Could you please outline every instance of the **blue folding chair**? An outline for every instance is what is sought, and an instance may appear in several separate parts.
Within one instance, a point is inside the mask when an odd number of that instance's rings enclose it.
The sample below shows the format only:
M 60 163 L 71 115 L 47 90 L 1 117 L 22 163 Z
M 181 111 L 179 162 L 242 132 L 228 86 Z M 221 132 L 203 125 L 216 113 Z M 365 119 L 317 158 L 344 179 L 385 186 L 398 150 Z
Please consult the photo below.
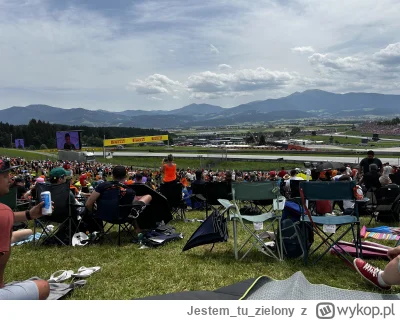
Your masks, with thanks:
M 303 230 L 306 230 L 306 223 L 311 223 L 313 227 L 314 232 L 321 238 L 322 242 L 314 249 L 310 252 L 304 254 L 304 262 L 307 266 L 308 261 L 308 257 L 316 253 L 324 244 L 328 246 L 317 258 L 313 263 L 317 263 L 327 252 L 331 251 L 343 259 L 352 266 L 353 264 L 353 258 L 346 253 L 341 247 L 339 242 L 347 234 L 351 231 L 353 236 L 356 250 L 356 256 L 361 257 L 362 253 L 360 231 L 360 223 L 358 211 L 358 203 L 366 201 L 364 200 L 357 201 L 354 195 L 354 188 L 356 184 L 354 181 L 325 182 L 319 181 L 314 181 L 310 182 L 300 182 L 300 194 L 302 206 L 302 214 Z M 354 213 L 352 215 L 336 216 L 312 216 L 306 204 L 306 200 L 314 201 L 323 200 L 337 201 L 346 200 L 355 201 Z M 324 228 L 325 225 L 335 226 L 332 234 L 327 228 Z M 338 233 L 339 230 L 345 232 Z M 308 250 L 306 245 L 303 246 Z M 307 239 L 304 235 L 303 239 Z

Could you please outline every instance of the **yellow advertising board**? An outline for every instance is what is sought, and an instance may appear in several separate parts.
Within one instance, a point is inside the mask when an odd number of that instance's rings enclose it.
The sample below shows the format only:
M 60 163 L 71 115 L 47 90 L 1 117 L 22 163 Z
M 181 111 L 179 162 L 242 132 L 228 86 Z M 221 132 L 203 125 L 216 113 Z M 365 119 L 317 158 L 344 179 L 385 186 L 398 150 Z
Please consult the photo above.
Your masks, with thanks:
M 169 140 L 168 139 L 168 135 L 161 135 L 157 136 L 150 136 L 136 137 L 124 138 L 108 139 L 104 140 L 104 146 L 113 146 L 129 144 L 146 143 L 165 141 Z

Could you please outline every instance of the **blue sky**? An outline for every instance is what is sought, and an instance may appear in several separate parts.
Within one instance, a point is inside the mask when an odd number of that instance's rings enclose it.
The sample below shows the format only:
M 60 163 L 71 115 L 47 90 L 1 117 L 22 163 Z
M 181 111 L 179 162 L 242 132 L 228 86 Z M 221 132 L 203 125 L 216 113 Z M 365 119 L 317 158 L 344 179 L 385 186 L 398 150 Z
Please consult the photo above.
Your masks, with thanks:
M 354 0 L 345 2 L 334 0 L 222 0 L 150 1 L 114 0 L 0 0 L 0 109 L 39 103 L 66 108 L 82 107 L 89 109 L 121 110 L 132 109 L 173 109 L 192 103 L 207 103 L 228 107 L 255 100 L 280 97 L 299 91 L 316 88 L 340 93 L 350 91 L 392 93 L 400 94 L 400 3 L 396 0 Z

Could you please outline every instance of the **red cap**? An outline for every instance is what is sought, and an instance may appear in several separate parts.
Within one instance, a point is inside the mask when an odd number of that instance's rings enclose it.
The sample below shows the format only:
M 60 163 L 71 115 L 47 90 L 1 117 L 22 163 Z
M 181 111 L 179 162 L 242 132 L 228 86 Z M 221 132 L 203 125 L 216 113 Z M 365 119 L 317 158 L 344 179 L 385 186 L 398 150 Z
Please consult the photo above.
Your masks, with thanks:
M 269 175 L 274 177 L 275 175 L 276 177 L 276 171 L 271 171 L 270 170 Z

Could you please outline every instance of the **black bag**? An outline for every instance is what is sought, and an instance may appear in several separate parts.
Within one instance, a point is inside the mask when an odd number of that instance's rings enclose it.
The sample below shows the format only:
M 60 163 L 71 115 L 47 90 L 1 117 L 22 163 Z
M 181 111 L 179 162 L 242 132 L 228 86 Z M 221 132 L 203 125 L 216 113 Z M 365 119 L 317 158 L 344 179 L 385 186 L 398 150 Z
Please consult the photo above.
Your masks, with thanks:
M 281 221 L 282 238 L 284 254 L 287 258 L 297 258 L 303 256 L 304 236 L 303 230 L 301 228 L 299 223 L 294 222 L 290 219 L 286 219 Z M 314 234 L 312 226 L 310 223 L 302 223 L 306 229 L 306 233 L 307 241 L 306 243 L 308 251 L 314 241 Z M 297 233 L 299 236 L 298 238 Z

